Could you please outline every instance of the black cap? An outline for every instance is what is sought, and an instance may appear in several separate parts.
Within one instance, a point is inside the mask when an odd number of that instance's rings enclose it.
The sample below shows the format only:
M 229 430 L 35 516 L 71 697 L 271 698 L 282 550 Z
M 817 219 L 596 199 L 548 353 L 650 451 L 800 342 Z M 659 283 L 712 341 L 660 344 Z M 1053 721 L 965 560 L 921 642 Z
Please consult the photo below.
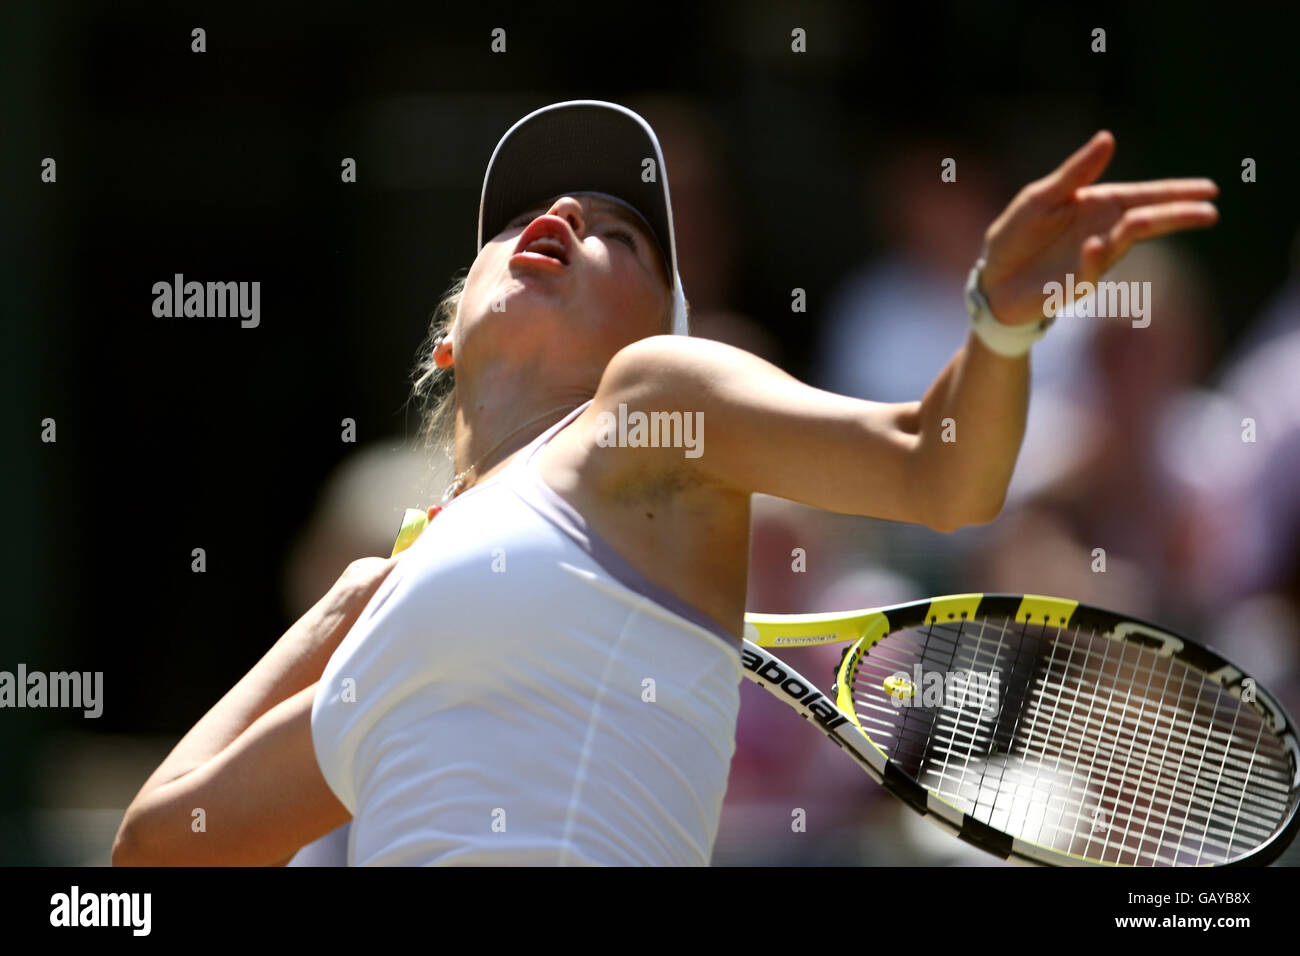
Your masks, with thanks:
M 485 241 L 503 231 L 518 213 L 562 195 L 579 192 L 598 192 L 626 203 L 641 215 L 659 244 L 674 286 L 674 333 L 688 334 L 685 301 L 678 272 L 668 181 L 661 148 L 654 132 L 642 116 L 618 104 L 593 100 L 577 100 L 555 103 L 530 113 L 512 126 L 498 143 L 486 170 L 481 197 L 477 248 L 481 250 Z

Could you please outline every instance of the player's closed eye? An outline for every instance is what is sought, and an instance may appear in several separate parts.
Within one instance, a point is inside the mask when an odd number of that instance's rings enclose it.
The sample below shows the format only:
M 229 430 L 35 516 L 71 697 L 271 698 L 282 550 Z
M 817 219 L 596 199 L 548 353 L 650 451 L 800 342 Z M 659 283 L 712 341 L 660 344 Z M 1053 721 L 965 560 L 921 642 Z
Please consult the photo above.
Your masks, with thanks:
M 606 234 L 611 237 L 621 237 L 624 242 L 634 251 L 638 248 L 635 240 L 631 233 L 623 230 L 609 230 Z

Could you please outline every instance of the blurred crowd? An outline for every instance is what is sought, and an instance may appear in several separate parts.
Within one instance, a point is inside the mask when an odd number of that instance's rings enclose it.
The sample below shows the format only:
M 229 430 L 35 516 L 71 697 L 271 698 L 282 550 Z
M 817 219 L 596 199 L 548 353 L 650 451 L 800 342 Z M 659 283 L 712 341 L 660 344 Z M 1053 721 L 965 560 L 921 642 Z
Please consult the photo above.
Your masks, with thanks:
M 1300 269 L 1261 315 L 1240 320 L 1249 327 L 1229 351 L 1218 342 L 1216 306 L 1205 269 L 1169 243 L 1137 246 L 1107 279 L 1151 283 L 1150 324 L 1141 328 L 1115 318 L 1062 318 L 1032 354 L 1033 386 L 1027 434 L 1004 512 L 992 524 L 943 535 L 917 527 L 827 513 L 756 495 L 752 528 L 749 609 L 787 613 L 869 607 L 964 591 L 1030 592 L 1066 596 L 1165 624 L 1212 645 L 1275 691 L 1294 715 L 1300 708 Z M 868 190 L 882 250 L 843 277 L 830 301 L 792 334 L 816 336 L 810 384 L 867 400 L 916 401 L 966 337 L 962 289 L 987 227 L 1020 184 L 1000 181 L 993 159 L 964 158 L 959 189 L 938 180 L 938 158 L 953 148 L 912 135 L 896 144 Z M 946 836 L 887 796 L 829 743 L 817 738 L 778 701 L 744 681 L 736 754 L 715 855 L 718 864 L 996 864 L 994 859 Z M 650 120 L 662 139 L 669 168 L 680 261 L 695 334 L 732 343 L 782 365 L 782 345 L 757 321 L 735 311 L 738 247 L 735 203 L 713 123 L 681 101 L 662 98 L 627 102 Z M 404 508 L 433 502 L 447 467 L 396 441 L 359 452 L 331 479 L 288 567 L 286 611 L 296 616 L 323 592 L 346 561 L 362 553 L 385 553 Z M 839 647 L 789 652 L 793 665 L 829 686 Z M 341 862 L 342 833 L 301 854 L 298 862 Z

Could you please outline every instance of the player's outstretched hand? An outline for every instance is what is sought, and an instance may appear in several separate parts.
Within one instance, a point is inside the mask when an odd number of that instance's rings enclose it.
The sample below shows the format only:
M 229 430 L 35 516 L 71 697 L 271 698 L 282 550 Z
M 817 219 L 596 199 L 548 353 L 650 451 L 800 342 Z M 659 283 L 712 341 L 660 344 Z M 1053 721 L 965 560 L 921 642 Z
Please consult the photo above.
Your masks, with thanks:
M 1188 229 L 1210 226 L 1218 220 L 1218 211 L 1211 201 L 1219 192 L 1212 180 L 1201 178 L 1155 180 L 1137 183 L 1095 183 L 1114 155 L 1115 139 L 1107 130 L 1099 132 L 1051 174 L 1024 187 L 986 232 L 981 286 L 996 319 L 1011 326 L 1044 319 L 1045 285 L 1050 282 L 1066 283 L 1066 273 L 1073 273 L 1075 283 L 1095 282 L 1123 257 L 1134 242 Z

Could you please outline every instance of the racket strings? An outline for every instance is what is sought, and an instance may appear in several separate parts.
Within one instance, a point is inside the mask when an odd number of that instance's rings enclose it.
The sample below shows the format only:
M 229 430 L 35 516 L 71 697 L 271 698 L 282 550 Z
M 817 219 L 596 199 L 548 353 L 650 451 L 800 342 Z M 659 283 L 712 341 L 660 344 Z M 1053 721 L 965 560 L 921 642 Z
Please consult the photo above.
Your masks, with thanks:
M 1135 681 L 1130 681 L 1125 689 L 1126 699 L 1117 701 L 1113 686 L 1103 701 L 1103 695 L 1076 694 L 1073 709 L 1077 716 L 1079 697 L 1087 698 L 1086 718 L 1095 720 L 1100 702 L 1105 726 L 1112 717 L 1117 717 L 1115 735 L 1102 734 L 1102 745 L 1110 745 L 1108 754 L 1103 756 L 1094 752 L 1088 767 L 1094 776 L 1103 764 L 1107 775 L 1113 778 L 1116 770 L 1115 759 L 1117 753 L 1124 753 L 1120 779 L 1115 789 L 1121 794 L 1136 787 L 1140 797 L 1143 784 L 1153 791 L 1157 800 L 1162 796 L 1159 773 L 1153 783 L 1150 769 L 1154 763 L 1156 770 L 1160 769 L 1163 759 L 1153 760 L 1151 747 L 1156 735 L 1142 735 L 1134 730 L 1142 726 L 1148 715 L 1149 695 L 1140 698 L 1135 708 Z M 1150 805 L 1140 822 L 1136 813 L 1111 813 L 1111 824 L 1117 819 L 1123 824 L 1122 830 L 1104 826 L 1100 852 L 1094 847 L 1085 848 L 1088 852 L 1109 860 L 1114 855 L 1108 852 L 1112 846 L 1128 847 L 1134 844 L 1134 825 L 1156 834 L 1156 854 L 1168 837 L 1168 821 L 1157 816 L 1158 804 Z M 1221 769 L 1217 776 L 1195 779 L 1190 795 L 1185 789 L 1173 795 L 1192 804 L 1193 815 L 1179 828 L 1181 837 L 1186 838 L 1188 825 L 1194 821 L 1198 806 L 1207 808 L 1212 813 L 1224 787 L 1224 775 Z M 1211 755 L 1214 750 L 1213 742 L 1190 736 L 1176 748 L 1183 759 L 1180 770 L 1187 777 L 1186 752 L 1199 748 L 1203 755 Z M 1146 673 L 1145 691 L 1151 691 L 1156 670 L 1129 667 L 1136 674 Z M 1222 841 L 1211 841 L 1212 833 L 1228 831 L 1213 826 L 1213 821 L 1205 830 L 1200 849 L 1207 843 L 1216 842 L 1226 846 Z M 1172 669 L 1164 674 L 1162 681 L 1165 695 L 1173 673 Z M 1202 759 L 1198 772 L 1214 768 L 1213 762 Z M 1102 802 L 1094 813 L 1100 816 L 1108 794 L 1102 791 Z M 1070 832 L 1071 837 L 1079 836 L 1078 817 Z M 1198 789 L 1208 788 L 1211 793 L 1208 800 L 1198 794 Z M 1132 729 L 1127 726 L 1126 714 L 1134 717 Z M 1234 706 L 1231 711 L 1235 719 L 1241 708 Z M 1230 757 L 1230 750 L 1220 750 L 1221 756 Z M 1077 769 L 1081 761 L 1077 759 L 1072 763 L 1072 769 Z M 1180 684 L 1185 685 L 1186 670 L 1182 672 L 1184 677 Z
M 1174 711 L 1165 720 L 1171 732 L 1166 737 L 1165 749 L 1179 758 L 1173 766 L 1174 794 L 1161 785 L 1163 776 L 1157 772 L 1154 782 L 1148 770 L 1153 764 L 1152 744 L 1157 742 L 1157 734 L 1142 735 L 1138 730 L 1148 722 L 1159 728 L 1160 715 L 1148 713 L 1151 687 L 1160 668 L 1130 664 L 1124 700 L 1116 700 L 1114 682 L 1109 688 L 1101 715 L 1104 728 L 1114 724 L 1114 734 L 1085 734 L 1110 751 L 1106 763 L 1107 776 L 1114 778 L 1114 757 L 1117 752 L 1126 754 L 1122 774 L 1111 795 L 1103 789 L 1096 814 L 1100 816 L 1107 809 L 1124 823 L 1117 846 L 1124 849 L 1135 844 L 1134 824 L 1139 822 L 1134 814 L 1115 812 L 1117 802 L 1131 795 L 1140 801 L 1144 796 L 1151 798 L 1137 835 L 1155 834 L 1154 854 L 1159 856 L 1169 838 L 1172 823 L 1168 811 L 1173 804 L 1168 798 L 1161 807 L 1160 797 L 1173 797 L 1188 808 L 1173 844 L 1178 852 L 1187 851 L 1190 837 L 1200 830 L 1202 837 L 1192 862 L 1198 862 L 1206 843 L 1230 849 L 1232 827 L 1216 826 L 1215 808 L 1220 797 L 1236 792 L 1241 806 L 1251 794 L 1246 779 L 1236 784 L 1233 773 L 1250 764 L 1231 759 L 1235 749 L 1222 743 L 1233 739 L 1237 721 L 1246 709 L 1196 673 L 1195 686 L 1200 690 L 1211 689 L 1216 698 L 1209 722 L 1200 734 L 1196 716 L 1201 703 L 1198 697 L 1182 737 L 1175 734 L 1180 718 L 1188 716 L 1184 695 L 1190 669 L 1181 663 L 1172 668 L 1170 658 L 1158 658 L 1153 651 L 1124 643 L 1118 660 L 1105 648 L 1106 655 L 1124 665 L 1123 654 L 1146 655 L 1165 662 L 1161 696 L 1155 706 Z M 1285 809 L 1285 796 L 1281 803 L 1275 803 L 1266 814 L 1268 830 L 1242 834 L 1245 847 L 1256 845 L 1260 836 L 1266 836 Z M 1085 847 L 1085 853 L 1112 861 L 1119 855 L 1110 853 L 1116 831 L 1103 824 L 1101 848 Z M 1075 693 L 1075 714 L 1079 697 L 1087 699 L 1086 720 L 1095 719 L 1103 694 Z M 1181 672 L 1178 696 L 1169 708 L 1168 687 L 1175 670 Z M 1139 698 L 1135 708 L 1134 689 L 1144 673 L 1146 694 Z M 1087 680 L 1109 672 L 1104 666 L 1095 671 L 1085 666 L 1082 671 Z M 1094 746 L 1088 772 L 1096 777 L 1099 748 Z M 1189 773 L 1187 755 L 1200 753 L 1196 767 Z M 1163 754 L 1153 762 L 1158 772 L 1166 761 Z M 1229 835 L 1229 842 L 1211 839 L 1216 833 Z M 1226 731 L 1216 729 L 1225 726 L 1224 710 L 1232 717 Z M 1139 758 L 1136 775 L 1129 772 L 1135 756 Z M 1077 826 L 1071 830 L 1071 837 L 1079 835 Z M 1077 758 L 1071 768 L 1076 771 L 1080 762 Z M 1144 785 L 1151 793 L 1143 794 Z M 1105 807 L 1108 796 L 1111 807 Z M 1257 733 L 1254 743 L 1262 737 Z
M 1115 640 L 1090 628 L 1019 624 L 1008 618 L 979 617 L 898 631 L 864 653 L 851 681 L 857 716 L 864 731 L 915 780 L 970 815 L 1016 837 L 1100 862 L 1158 865 L 1224 862 L 1265 842 L 1285 817 L 1290 797 L 1290 764 L 1284 749 L 1257 714 L 1201 672 L 1151 647 Z

